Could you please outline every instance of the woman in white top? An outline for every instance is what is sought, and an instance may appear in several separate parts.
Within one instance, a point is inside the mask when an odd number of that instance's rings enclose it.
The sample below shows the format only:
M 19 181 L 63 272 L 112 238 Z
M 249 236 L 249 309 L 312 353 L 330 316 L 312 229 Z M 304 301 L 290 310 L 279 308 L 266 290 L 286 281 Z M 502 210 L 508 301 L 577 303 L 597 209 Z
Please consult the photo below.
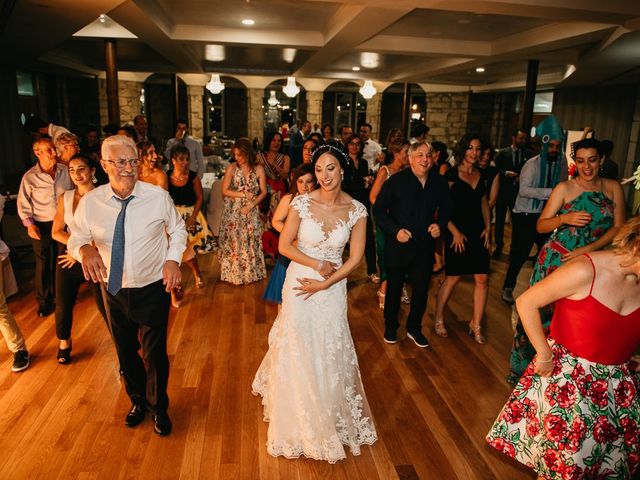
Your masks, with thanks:
M 73 308 L 81 285 L 86 282 L 82 267 L 65 249 L 60 252 L 55 278 L 56 300 L 55 316 L 56 326 L 56 334 L 60 342 L 57 359 L 60 364 L 70 363 L 72 346 L 71 333 L 73 314 Z M 90 156 L 76 154 L 69 162 L 68 167 L 70 176 L 75 188 L 67 191 L 59 198 L 56 215 L 53 221 L 52 236 L 61 246 L 66 246 L 69 236 L 74 224 L 73 215 L 78 204 L 83 195 L 95 188 L 92 179 L 96 169 Z M 89 282 L 99 311 L 106 322 L 106 314 L 99 284 Z

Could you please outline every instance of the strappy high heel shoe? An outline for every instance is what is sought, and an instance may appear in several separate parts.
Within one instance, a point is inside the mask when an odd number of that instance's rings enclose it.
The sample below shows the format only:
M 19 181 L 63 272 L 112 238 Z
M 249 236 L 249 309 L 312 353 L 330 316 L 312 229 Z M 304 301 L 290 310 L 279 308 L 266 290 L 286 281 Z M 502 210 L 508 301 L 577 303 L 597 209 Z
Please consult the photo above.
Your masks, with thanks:
M 402 303 L 409 304 L 410 302 L 410 298 L 407 291 L 405 286 L 403 285 L 402 289 L 401 300 Z
M 481 345 L 486 344 L 486 338 L 482 335 L 481 330 L 481 325 L 473 326 L 470 322 L 469 327 L 468 335 L 473 338 L 473 339 L 476 343 L 481 344 Z
M 384 309 L 385 303 L 385 293 L 384 293 L 379 290 L 377 292 L 379 308 L 382 309 Z
M 438 320 L 434 320 L 434 328 L 435 332 L 439 337 L 446 338 L 448 337 L 448 333 L 445 327 L 444 321 L 445 320 L 442 319 Z

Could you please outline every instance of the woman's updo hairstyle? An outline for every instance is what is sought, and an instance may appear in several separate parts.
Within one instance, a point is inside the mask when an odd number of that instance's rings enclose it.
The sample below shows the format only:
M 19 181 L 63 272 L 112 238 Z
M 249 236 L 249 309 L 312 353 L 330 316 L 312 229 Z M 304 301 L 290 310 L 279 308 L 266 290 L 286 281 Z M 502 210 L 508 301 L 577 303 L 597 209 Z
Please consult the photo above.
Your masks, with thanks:
M 324 154 L 329 154 L 338 160 L 340 166 L 343 170 L 347 169 L 349 161 L 347 155 L 340 149 L 332 145 L 324 144 L 315 149 L 312 155 L 312 164 L 315 169 L 315 165 L 319 158 Z

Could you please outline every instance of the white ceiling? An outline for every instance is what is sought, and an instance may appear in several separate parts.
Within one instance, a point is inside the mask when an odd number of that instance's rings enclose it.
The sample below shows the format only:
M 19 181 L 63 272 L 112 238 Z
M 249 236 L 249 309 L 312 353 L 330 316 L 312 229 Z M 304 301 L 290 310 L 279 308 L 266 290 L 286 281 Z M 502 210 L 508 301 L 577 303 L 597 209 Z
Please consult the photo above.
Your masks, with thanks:
M 524 83 L 528 59 L 540 59 L 539 83 L 548 86 L 632 82 L 640 78 L 640 0 L 425 0 L 419 1 L 397 0 L 341 1 L 283 0 L 21 0 L 1 19 L 0 59 L 23 68 L 46 69 L 68 69 L 96 75 L 104 70 L 103 38 L 72 36 L 104 13 L 137 38 L 118 38 L 118 69 L 135 72 L 221 73 L 230 75 L 293 76 L 362 81 L 368 79 L 389 82 L 412 82 L 484 89 L 514 88 Z M 206 45 L 217 45 L 218 56 L 214 61 L 205 59 Z M 247 17 L 255 20 L 254 26 L 245 26 L 240 22 Z M 480 65 L 487 69 L 481 75 L 474 70 Z

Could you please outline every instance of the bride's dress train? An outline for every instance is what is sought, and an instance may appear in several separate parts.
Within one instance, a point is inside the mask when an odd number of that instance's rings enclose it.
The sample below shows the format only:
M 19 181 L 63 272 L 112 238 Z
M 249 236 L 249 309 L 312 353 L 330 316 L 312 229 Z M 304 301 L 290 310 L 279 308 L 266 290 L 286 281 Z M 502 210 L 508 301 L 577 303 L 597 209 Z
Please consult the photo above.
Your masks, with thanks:
M 359 455 L 361 445 L 375 443 L 377 436 L 362 384 L 355 350 L 347 320 L 347 295 L 345 279 L 305 300 L 293 288 L 298 286 L 297 278 L 322 278 L 310 268 L 291 261 L 283 288 L 282 308 L 269 334 L 269 348 L 259 368 L 252 385 L 253 392 L 262 396 L 265 420 L 269 421 L 267 449 L 271 455 L 295 458 L 301 455 L 333 463 L 346 457 L 344 446 L 349 446 L 353 455 Z M 298 235 L 298 248 L 309 256 L 341 264 L 342 251 L 357 220 L 367 214 L 365 208 L 354 200 L 349 215 L 328 232 L 323 231 L 324 225 L 314 219 L 309 209 L 310 198 L 302 194 L 292 201 L 291 206 L 297 210 L 301 219 Z

